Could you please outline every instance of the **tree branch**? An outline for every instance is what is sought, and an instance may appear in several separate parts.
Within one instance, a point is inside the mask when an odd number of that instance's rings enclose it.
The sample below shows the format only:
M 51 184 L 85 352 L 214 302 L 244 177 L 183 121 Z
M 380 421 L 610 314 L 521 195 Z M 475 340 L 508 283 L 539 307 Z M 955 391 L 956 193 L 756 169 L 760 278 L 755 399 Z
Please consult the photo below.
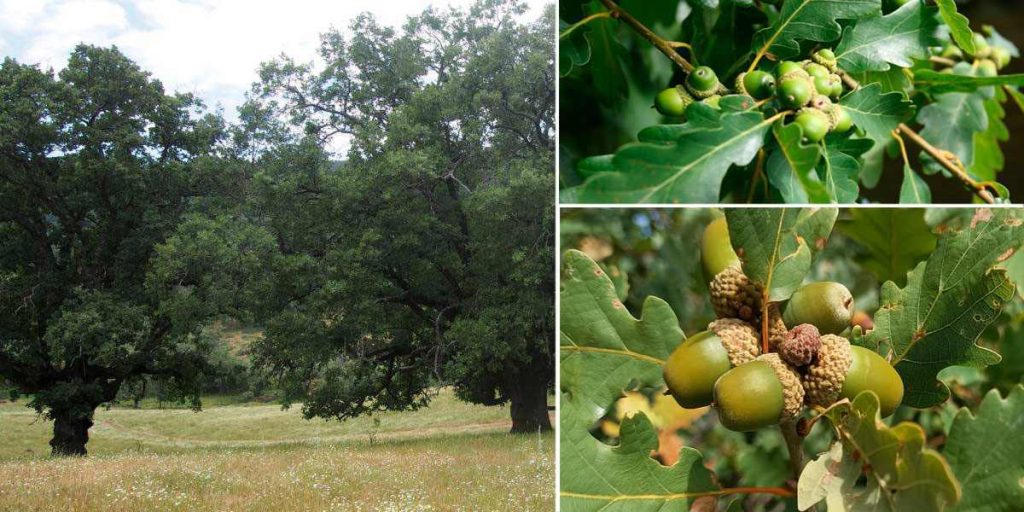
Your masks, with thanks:
M 612 0 L 601 0 L 601 3 L 610 11 L 613 18 L 620 19 L 640 35 L 651 43 L 671 60 L 681 67 L 684 71 L 689 72 L 693 70 L 693 65 L 683 58 L 669 42 L 656 34 L 620 7 Z
M 909 139 L 917 144 L 930 156 L 947 170 L 967 188 L 974 194 L 987 203 L 995 203 L 995 199 L 990 191 L 986 187 L 969 176 L 964 169 L 949 157 L 950 152 L 936 148 L 905 123 L 900 123 L 897 130 L 905 135 Z M 855 91 L 861 85 L 843 70 L 838 70 L 839 74 L 846 85 Z

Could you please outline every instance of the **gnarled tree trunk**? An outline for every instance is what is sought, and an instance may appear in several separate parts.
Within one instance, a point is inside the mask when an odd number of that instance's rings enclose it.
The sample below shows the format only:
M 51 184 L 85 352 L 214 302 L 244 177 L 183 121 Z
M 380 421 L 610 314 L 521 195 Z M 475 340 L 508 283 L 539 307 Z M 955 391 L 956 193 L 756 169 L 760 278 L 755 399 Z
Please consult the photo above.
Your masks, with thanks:
M 78 456 L 87 456 L 86 446 L 89 436 L 89 429 L 93 426 L 92 413 L 85 415 L 78 413 L 52 411 L 51 414 L 54 420 L 54 433 L 50 443 L 52 448 L 51 456 L 55 457 Z

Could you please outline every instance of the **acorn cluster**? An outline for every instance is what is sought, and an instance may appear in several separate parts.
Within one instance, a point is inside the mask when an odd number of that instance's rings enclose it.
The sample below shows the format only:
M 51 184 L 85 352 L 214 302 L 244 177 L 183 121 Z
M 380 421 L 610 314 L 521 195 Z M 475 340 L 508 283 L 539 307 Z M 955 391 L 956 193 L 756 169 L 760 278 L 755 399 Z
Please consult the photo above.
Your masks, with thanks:
M 836 102 L 845 91 L 843 83 L 839 74 L 834 53 L 828 49 L 822 49 L 812 54 L 811 58 L 802 62 L 784 61 L 778 64 L 773 73 L 765 70 L 755 70 L 740 74 L 735 81 L 735 93 L 745 95 L 763 102 L 763 108 L 770 112 L 789 112 L 790 122 L 800 125 L 805 141 L 819 142 L 830 132 L 845 133 L 853 127 L 852 120 L 846 111 Z M 655 108 L 663 115 L 682 119 L 688 106 L 700 100 L 716 108 L 721 95 L 731 93 L 719 81 L 714 71 L 710 67 L 703 66 L 693 69 L 683 84 L 663 90 L 655 98 Z
M 966 54 L 952 42 L 948 43 L 945 47 L 935 49 L 941 57 L 955 61 L 970 61 L 975 68 L 978 76 L 988 77 L 997 76 L 1002 69 L 1009 65 L 1011 58 L 1011 54 L 1006 48 L 990 44 L 983 34 L 974 32 L 972 36 L 975 49 L 974 54 Z M 953 73 L 952 68 L 947 68 L 942 72 Z
M 664 377 L 669 392 L 683 408 L 693 408 L 715 405 L 723 426 L 736 431 L 750 431 L 776 424 L 796 421 L 806 405 L 826 407 L 843 398 L 853 398 L 862 391 L 872 390 L 879 398 L 882 417 L 892 414 L 903 398 L 904 387 L 900 376 L 888 362 L 874 351 L 850 344 L 844 334 L 849 333 L 854 315 L 854 300 L 847 287 L 835 282 L 813 282 L 800 287 L 788 301 L 762 308 L 762 290 L 743 274 L 740 258 L 733 249 L 725 219 L 719 218 L 708 225 L 702 239 L 701 260 L 717 319 L 704 331 L 688 338 L 671 353 L 664 365 Z M 768 314 L 767 343 L 762 344 L 762 314 Z

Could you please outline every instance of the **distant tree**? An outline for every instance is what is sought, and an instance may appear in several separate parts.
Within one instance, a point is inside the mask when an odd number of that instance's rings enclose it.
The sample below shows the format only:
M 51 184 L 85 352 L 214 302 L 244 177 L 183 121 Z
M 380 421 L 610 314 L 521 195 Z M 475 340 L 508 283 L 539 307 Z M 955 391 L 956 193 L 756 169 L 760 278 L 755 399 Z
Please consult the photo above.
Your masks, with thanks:
M 428 11 L 409 19 L 401 31 L 379 25 L 370 14 L 356 18 L 347 37 L 335 30 L 323 35 L 320 56 L 326 64 L 321 70 L 284 57 L 263 66 L 249 112 L 274 109 L 296 134 L 291 141 L 261 155 L 256 183 L 256 217 L 276 236 L 280 252 L 274 293 L 268 295 L 266 337 L 255 347 L 256 361 L 279 377 L 289 400 L 302 401 L 305 416 L 348 418 L 375 411 L 413 409 L 428 402 L 431 385 L 452 383 L 462 399 L 489 405 L 510 403 L 515 433 L 550 429 L 546 400 L 554 376 L 554 172 L 554 132 L 553 7 L 537 22 L 523 23 L 525 8 L 521 2 L 484 0 L 467 10 Z M 323 148 L 340 138 L 350 144 L 345 163 L 338 165 Z M 278 133 L 252 124 L 238 140 L 258 140 L 261 133 Z
M 123 384 L 144 375 L 161 379 L 177 398 L 199 407 L 199 382 L 213 369 L 207 359 L 208 341 L 200 331 L 205 321 L 218 313 L 240 309 L 249 298 L 241 285 L 251 286 L 256 261 L 274 253 L 274 242 L 265 232 L 234 223 L 230 217 L 200 217 L 187 214 L 219 189 L 206 156 L 225 132 L 217 116 L 203 115 L 201 102 L 190 95 L 166 95 L 162 86 L 117 50 L 81 45 L 72 52 L 67 67 L 57 75 L 7 58 L 0 67 L 0 377 L 30 398 L 28 405 L 54 422 L 53 455 L 84 455 L 95 408 L 114 400 Z

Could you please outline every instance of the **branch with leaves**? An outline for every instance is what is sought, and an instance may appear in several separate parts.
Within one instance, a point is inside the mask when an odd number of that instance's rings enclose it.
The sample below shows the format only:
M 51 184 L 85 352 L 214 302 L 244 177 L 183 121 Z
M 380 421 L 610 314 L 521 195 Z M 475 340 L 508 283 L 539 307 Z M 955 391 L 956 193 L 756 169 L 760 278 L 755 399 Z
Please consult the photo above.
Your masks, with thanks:
M 908 141 L 921 148 L 915 162 L 905 150 L 898 153 L 903 168 L 900 203 L 931 202 L 928 176 L 941 174 L 956 181 L 981 202 L 1007 202 L 1016 176 L 1002 175 L 1004 161 L 1000 145 L 1009 138 L 1002 105 L 1011 99 L 1024 106 L 1024 76 L 1000 73 L 1020 53 L 1015 45 L 988 26 L 974 33 L 951 0 L 932 6 L 921 0 L 910 0 L 895 8 L 883 8 L 879 0 L 855 0 L 839 3 L 823 0 L 800 0 L 752 5 L 732 2 L 692 3 L 688 17 L 660 27 L 676 11 L 664 6 L 631 6 L 631 13 L 612 0 L 583 2 L 580 22 L 563 24 L 560 53 L 563 106 L 562 150 L 572 167 L 563 170 L 563 203 L 696 203 L 719 202 L 850 203 L 886 199 L 872 190 L 882 181 L 887 150 Z M 631 39 L 608 24 L 595 25 L 594 20 L 618 20 L 638 37 Z M 611 132 L 600 138 L 593 122 L 576 124 L 575 117 L 593 120 L 597 116 Z M 714 153 L 725 165 L 702 165 L 698 160 L 703 153 Z M 702 54 L 697 67 L 679 53 L 681 47 Z M 649 56 L 648 43 L 669 59 L 668 67 Z M 650 96 L 656 110 L 632 99 L 638 92 Z M 617 148 L 604 142 L 625 138 L 638 140 Z M 613 152 L 591 157 L 596 146 Z M 766 125 L 750 126 L 751 115 Z M 650 28 L 657 22 L 661 35 Z

